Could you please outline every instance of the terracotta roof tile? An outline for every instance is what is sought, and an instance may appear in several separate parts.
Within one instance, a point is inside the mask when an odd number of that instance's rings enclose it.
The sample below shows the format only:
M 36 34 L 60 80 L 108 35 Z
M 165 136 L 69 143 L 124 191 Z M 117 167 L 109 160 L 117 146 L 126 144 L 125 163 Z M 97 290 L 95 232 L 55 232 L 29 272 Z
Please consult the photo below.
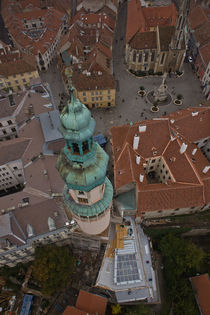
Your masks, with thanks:
M 156 32 L 137 32 L 130 41 L 129 44 L 131 48 L 136 49 L 140 49 L 138 50 L 145 49 L 150 49 L 157 48 Z
M 114 89 L 115 87 L 115 82 L 113 76 L 106 72 L 103 68 L 98 65 L 98 70 L 96 71 L 93 69 L 90 70 L 91 76 L 86 76 L 88 75 L 82 73 L 81 70 L 75 67 L 74 68 L 73 76 L 72 80 L 73 84 L 78 91 L 88 90 L 103 89 Z M 89 71 L 88 67 L 87 70 Z M 100 74 L 97 73 L 99 72 Z
M 127 18 L 126 35 L 126 42 L 128 43 L 133 36 L 140 30 L 141 31 L 145 29 L 145 19 L 143 15 L 140 3 L 140 1 L 136 0 L 132 0 L 128 2 Z
M 161 51 L 167 51 L 169 50 L 169 46 L 171 42 L 171 40 L 175 30 L 175 27 L 173 26 L 160 26 L 159 29 L 160 46 Z
M 111 137 L 114 160 L 114 180 L 116 192 L 120 192 L 122 188 L 128 187 L 135 182 L 138 195 L 138 208 L 139 214 L 146 211 L 153 211 L 166 210 L 178 208 L 186 208 L 208 204 L 210 199 L 210 170 L 205 175 L 203 172 L 204 168 L 210 164 L 193 142 L 206 137 L 210 136 L 209 113 L 210 107 L 201 107 L 197 108 L 191 108 L 181 111 L 173 113 L 167 117 L 139 122 L 132 125 L 127 125 L 111 128 Z M 156 184 L 148 183 L 146 174 L 144 170 L 144 164 L 146 159 L 153 159 L 161 157 L 171 175 L 172 179 L 166 183 L 158 183 Z M 133 142 L 135 133 L 139 136 L 139 144 L 136 150 L 133 149 Z M 180 149 L 183 143 L 187 144 L 186 151 L 181 154 Z M 139 132 L 139 125 L 147 127 L 145 131 Z M 136 160 L 138 154 L 141 159 L 140 164 L 137 165 Z M 140 182 L 139 176 L 143 174 L 143 181 Z M 197 151 L 194 155 L 193 152 L 196 147 Z M 193 136 L 196 135 L 196 140 Z
M 168 6 L 158 7 L 144 7 L 142 8 L 143 14 L 145 18 L 147 26 L 152 27 L 159 25 L 163 25 L 161 26 L 168 25 L 175 25 L 177 18 L 177 12 L 174 3 L 170 3 L 172 4 Z
M 189 15 L 188 18 L 190 25 L 191 29 L 193 30 L 200 26 L 201 25 L 206 22 L 208 22 L 208 18 L 206 14 L 205 13 L 204 9 L 199 5 L 197 6 L 191 10 Z
M 196 276 L 191 278 L 192 285 L 195 291 L 196 291 L 195 294 L 197 297 L 197 302 L 198 302 L 201 309 L 203 315 L 209 315 L 210 313 L 210 298 L 209 300 L 210 294 L 210 282 L 208 274 L 204 274 L 202 275 Z
M 207 68 L 208 66 L 209 61 L 210 63 L 210 42 L 204 46 L 200 48 L 200 54 L 202 57 L 206 65 Z M 210 36 L 209 38 L 210 41 Z M 210 35 L 210 31 L 209 34 Z
M 76 306 L 78 309 L 83 310 L 90 314 L 92 314 L 105 315 L 107 303 L 107 299 L 105 298 L 92 293 L 81 290 L 80 289 L 79 295 L 77 299 Z
M 9 62 L 0 64 L 0 75 L 7 77 L 16 74 L 20 74 L 32 72 L 37 70 L 36 69 L 35 65 L 33 66 L 30 64 L 29 64 L 23 60 L 16 60 Z
M 194 36 L 196 40 L 200 45 L 201 48 L 204 45 L 208 44 L 210 41 L 210 21 L 206 22 L 204 22 L 200 27 L 196 28 L 194 32 Z
M 195 142 L 200 139 L 204 138 L 209 137 L 210 133 L 210 123 L 209 125 L 210 117 L 210 107 L 190 107 L 185 110 L 178 111 L 173 113 L 167 116 L 171 119 L 169 120 L 174 120 L 174 123 L 170 125 L 176 132 L 176 133 L 184 135 L 189 141 L 194 142 Z M 192 124 L 196 126 L 196 128 L 192 128 Z M 195 115 L 193 115 L 197 113 L 199 114 Z

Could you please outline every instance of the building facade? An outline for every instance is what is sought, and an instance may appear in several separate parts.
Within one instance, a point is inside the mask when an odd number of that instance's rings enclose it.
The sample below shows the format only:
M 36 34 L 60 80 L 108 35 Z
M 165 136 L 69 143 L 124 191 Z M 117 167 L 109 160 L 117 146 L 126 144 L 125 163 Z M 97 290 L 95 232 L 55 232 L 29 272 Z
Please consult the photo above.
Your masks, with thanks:
M 57 163 L 57 168 L 66 184 L 63 193 L 64 201 L 71 214 L 83 232 L 94 235 L 102 233 L 109 226 L 110 220 L 110 213 L 112 204 L 113 190 L 112 185 L 106 176 L 106 172 L 108 163 L 108 156 L 102 148 L 97 143 L 93 141 L 93 134 L 95 126 L 95 122 L 87 108 L 79 100 L 75 98 L 71 84 L 71 75 L 66 69 L 66 74 L 70 81 L 71 100 L 63 110 L 60 117 L 61 123 L 59 129 L 63 136 L 66 142 L 64 149 L 60 153 Z

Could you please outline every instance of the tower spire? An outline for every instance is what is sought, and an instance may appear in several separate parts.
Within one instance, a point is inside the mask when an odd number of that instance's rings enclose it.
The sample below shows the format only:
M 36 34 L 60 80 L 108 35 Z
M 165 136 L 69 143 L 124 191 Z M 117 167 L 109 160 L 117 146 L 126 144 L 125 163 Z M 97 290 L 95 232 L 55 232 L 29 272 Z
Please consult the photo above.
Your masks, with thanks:
M 113 188 L 111 183 L 106 176 L 107 167 L 109 158 L 105 151 L 97 143 L 93 141 L 93 135 L 95 127 L 95 121 L 91 116 L 90 112 L 85 105 L 81 103 L 79 99 L 75 98 L 74 93 L 74 89 L 72 83 L 72 69 L 66 68 L 65 73 L 69 80 L 71 96 L 71 99 L 64 108 L 60 116 L 61 123 L 59 129 L 65 140 L 65 146 L 61 151 L 56 166 L 65 184 L 63 192 L 63 198 L 68 210 L 67 214 L 69 218 L 74 217 L 83 232 L 96 235 L 101 233 L 108 227 L 110 220 L 110 211 L 112 203 L 113 192 Z

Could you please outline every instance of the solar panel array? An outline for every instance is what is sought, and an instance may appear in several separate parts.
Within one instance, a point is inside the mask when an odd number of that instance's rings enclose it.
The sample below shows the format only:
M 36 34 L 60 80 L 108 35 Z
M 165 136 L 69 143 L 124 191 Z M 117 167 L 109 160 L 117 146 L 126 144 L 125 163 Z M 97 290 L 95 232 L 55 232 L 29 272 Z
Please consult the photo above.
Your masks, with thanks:
M 127 254 L 123 255 L 118 255 L 117 258 L 117 283 L 120 284 L 124 282 L 135 282 L 140 281 L 140 277 L 136 260 L 136 258 L 135 254 Z

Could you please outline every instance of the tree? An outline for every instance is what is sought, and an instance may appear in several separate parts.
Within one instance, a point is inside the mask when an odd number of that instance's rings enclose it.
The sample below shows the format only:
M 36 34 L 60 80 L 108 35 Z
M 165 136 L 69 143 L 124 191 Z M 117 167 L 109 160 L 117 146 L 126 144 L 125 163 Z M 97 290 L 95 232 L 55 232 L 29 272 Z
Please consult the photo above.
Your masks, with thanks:
M 121 311 L 121 305 L 119 304 L 115 304 L 117 305 L 112 305 L 111 309 L 112 307 L 112 314 L 114 315 L 118 315 Z
M 61 289 L 67 285 L 71 278 L 72 273 L 74 272 L 75 264 L 75 260 L 72 256 L 68 247 L 60 247 L 53 245 L 46 245 L 48 246 L 40 247 L 36 248 L 35 253 L 35 259 L 33 263 L 33 276 L 38 282 L 39 280 L 42 290 L 42 292 L 47 295 L 51 295 L 56 292 L 57 289 Z
M 187 241 L 175 236 L 172 234 L 168 234 L 161 239 L 160 246 L 161 251 L 164 257 L 167 265 L 167 262 L 170 266 L 171 264 L 171 268 L 177 277 L 181 276 L 183 274 L 189 275 L 193 272 L 198 271 L 202 262 L 204 258 L 204 253 L 202 249 L 197 247 L 191 241 Z

